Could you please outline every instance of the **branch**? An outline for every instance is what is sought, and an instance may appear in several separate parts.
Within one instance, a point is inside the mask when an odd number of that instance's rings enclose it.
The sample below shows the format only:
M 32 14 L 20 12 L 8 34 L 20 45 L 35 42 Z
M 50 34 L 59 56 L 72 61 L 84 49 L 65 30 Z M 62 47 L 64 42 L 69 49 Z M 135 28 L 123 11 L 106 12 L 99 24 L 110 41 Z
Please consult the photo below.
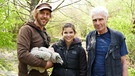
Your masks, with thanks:
M 45 1 L 48 2 L 49 2 L 49 0 Z M 44 0 L 42 0 L 42 1 L 43 1 Z
M 65 0 L 64 0 L 59 4 L 58 5 L 53 11 L 54 11 L 59 8 L 59 6 L 63 3 L 64 3 Z
M 58 10 L 65 7 L 76 3 L 82 1 L 80 0 L 67 4 L 68 5 L 64 5 L 60 7 L 61 4 L 64 3 L 65 0 L 64 0 L 52 11 Z
M 88 15 L 90 14 L 86 12 L 79 8 L 73 6 L 74 8 L 79 10 L 87 15 Z
M 0 23 L 0 25 L 4 24 L 7 19 L 9 16 L 9 0 L 8 1 L 7 3 L 8 7 L 7 14 L 4 20 L 2 20 L 4 21 Z M 3 3 L 3 5 L 4 5 L 4 4 Z
M 0 8 L 1 8 L 8 5 L 6 4 L 9 2 L 4 2 L 6 3 L 0 3 Z
M 31 4 L 28 0 L 27 3 L 30 7 L 31 5 Z
M 28 8 L 31 8 L 23 4 L 19 1 L 21 3 L 19 3 L 14 0 L 13 2 L 10 2 L 15 6 L 16 10 L 18 6 L 28 11 L 29 13 L 30 9 Z
M 19 0 L 17 1 L 20 3 L 18 3 L 20 7 L 24 9 L 27 8 L 31 8 L 30 7 L 24 4 Z M 27 2 L 28 2 L 28 1 L 27 0 Z M 26 9 L 27 10 L 29 9 Z
M 86 2 L 90 4 L 90 6 L 94 7 L 94 5 L 92 5 L 92 3 L 90 1 L 86 0 Z
M 59 0 L 50 2 L 51 3 L 56 3 L 60 1 L 61 0 Z
M 24 19 L 20 16 L 20 12 L 19 12 L 16 10 L 11 10 L 14 11 L 18 14 L 18 16 L 24 23 Z M 12 2 L 14 4 L 15 8 L 16 9 L 17 9 L 17 5 L 15 1 L 15 0 Z
M 17 13 L 19 18 L 24 22 L 26 21 L 20 16 L 20 15 L 18 11 L 15 12 Z
M 65 17 L 69 17 L 70 19 L 74 19 L 74 18 L 79 22 L 83 23 L 85 25 L 89 25 L 85 23 L 85 22 L 78 19 L 77 18 L 68 16 L 59 10 L 59 12 L 65 16 Z

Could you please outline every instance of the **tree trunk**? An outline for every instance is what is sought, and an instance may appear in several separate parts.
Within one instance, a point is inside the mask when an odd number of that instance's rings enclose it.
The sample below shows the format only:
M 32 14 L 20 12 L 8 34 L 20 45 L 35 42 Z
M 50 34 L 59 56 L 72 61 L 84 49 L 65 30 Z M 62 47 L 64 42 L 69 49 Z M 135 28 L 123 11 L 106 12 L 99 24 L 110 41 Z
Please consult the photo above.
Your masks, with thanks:
M 31 0 L 30 9 L 30 19 L 33 20 L 34 20 L 31 14 L 31 13 L 36 5 L 38 4 L 40 0 Z

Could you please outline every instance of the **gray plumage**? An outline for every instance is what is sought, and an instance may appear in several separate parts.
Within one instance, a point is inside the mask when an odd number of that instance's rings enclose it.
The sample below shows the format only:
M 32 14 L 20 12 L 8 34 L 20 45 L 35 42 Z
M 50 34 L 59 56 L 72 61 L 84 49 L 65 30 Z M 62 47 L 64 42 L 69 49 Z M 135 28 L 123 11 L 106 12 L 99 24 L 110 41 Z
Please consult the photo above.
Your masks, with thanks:
M 54 52 L 50 50 L 45 47 L 39 47 L 41 48 L 35 47 L 31 50 L 31 52 L 30 53 L 38 58 L 42 59 L 46 61 L 50 60 L 54 63 L 58 63 L 63 64 L 63 61 L 60 55 L 59 54 L 59 53 Z M 37 70 L 41 73 L 43 73 L 45 70 L 46 69 L 42 67 L 38 67 L 30 66 L 29 65 L 27 66 L 28 70 L 29 71 L 33 69 Z

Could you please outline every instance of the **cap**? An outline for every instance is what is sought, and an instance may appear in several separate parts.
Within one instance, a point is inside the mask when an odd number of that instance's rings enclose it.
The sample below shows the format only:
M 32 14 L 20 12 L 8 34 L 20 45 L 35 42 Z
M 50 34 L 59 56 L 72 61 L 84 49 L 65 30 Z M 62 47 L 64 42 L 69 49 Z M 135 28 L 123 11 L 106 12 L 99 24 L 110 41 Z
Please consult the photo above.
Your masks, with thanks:
M 41 10 L 46 9 L 50 10 L 51 13 L 52 11 L 52 6 L 51 8 L 50 4 L 46 3 L 41 3 L 39 4 L 34 8 L 40 11 Z

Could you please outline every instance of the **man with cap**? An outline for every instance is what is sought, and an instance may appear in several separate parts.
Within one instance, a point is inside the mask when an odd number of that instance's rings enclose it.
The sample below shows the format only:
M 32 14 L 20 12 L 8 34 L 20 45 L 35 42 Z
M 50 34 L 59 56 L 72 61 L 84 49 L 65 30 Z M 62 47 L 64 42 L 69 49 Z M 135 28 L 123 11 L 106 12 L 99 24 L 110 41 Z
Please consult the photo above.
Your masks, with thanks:
M 28 73 L 27 65 L 38 67 L 42 67 L 46 69 L 50 68 L 53 65 L 51 61 L 45 61 L 34 56 L 30 53 L 30 50 L 34 47 L 46 47 L 48 48 L 49 46 L 50 38 L 46 31 L 45 27 L 48 22 L 49 21 L 51 17 L 52 7 L 47 3 L 41 3 L 37 5 L 34 9 L 32 13 L 32 15 L 34 19 L 33 21 L 29 22 L 28 22 L 23 26 L 20 28 L 17 40 L 17 53 L 19 62 L 18 69 L 18 76 L 48 76 L 48 75 L 47 71 L 46 71 L 42 73 L 40 73 L 40 72 L 36 70 L 32 70 L 29 72 Z

